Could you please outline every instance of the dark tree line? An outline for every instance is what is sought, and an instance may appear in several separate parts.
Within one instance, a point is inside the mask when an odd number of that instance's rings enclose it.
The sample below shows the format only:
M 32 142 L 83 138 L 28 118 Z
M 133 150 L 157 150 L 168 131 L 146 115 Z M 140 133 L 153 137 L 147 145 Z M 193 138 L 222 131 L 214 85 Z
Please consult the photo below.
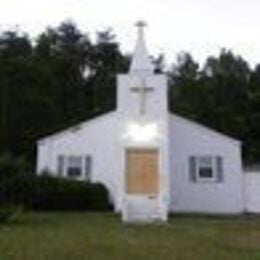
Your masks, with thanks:
M 35 42 L 31 41 L 27 35 L 16 32 L 3 32 L 0 36 L 0 152 L 8 151 L 18 155 L 25 154 L 31 158 L 34 153 L 35 142 L 38 138 L 54 132 L 96 115 L 115 108 L 115 87 L 116 73 L 126 71 L 128 59 L 122 55 L 114 36 L 109 30 L 97 33 L 97 39 L 95 43 L 91 42 L 87 34 L 82 33 L 72 22 L 65 22 L 56 28 L 49 28 L 40 35 Z
M 192 56 L 187 53 L 180 54 L 177 64 L 173 66 L 168 75 L 170 84 L 169 95 L 170 109 L 222 132 L 232 137 L 239 139 L 243 142 L 243 154 L 244 160 L 248 163 L 255 163 L 260 161 L 260 84 L 260 65 L 257 65 L 253 70 L 242 57 L 235 55 L 230 51 L 223 49 L 218 57 L 208 57 L 202 69 L 193 59 Z
M 127 70 L 130 58 L 120 51 L 119 44 L 111 30 L 98 32 L 96 41 L 91 41 L 87 33 L 83 33 L 71 22 L 65 22 L 56 28 L 48 28 L 33 41 L 24 33 L 13 31 L 0 32 L 0 153 L 10 152 L 16 155 L 24 155 L 33 160 L 36 139 L 72 125 L 76 123 L 114 109 L 116 105 L 116 74 Z M 260 161 L 260 64 L 252 69 L 244 59 L 235 55 L 230 51 L 222 50 L 218 57 L 209 57 L 201 68 L 188 52 L 180 54 L 177 62 L 167 72 L 169 80 L 169 110 L 181 114 L 243 141 L 244 145 L 244 159 L 251 162 Z M 158 73 L 163 70 L 163 55 L 153 59 Z

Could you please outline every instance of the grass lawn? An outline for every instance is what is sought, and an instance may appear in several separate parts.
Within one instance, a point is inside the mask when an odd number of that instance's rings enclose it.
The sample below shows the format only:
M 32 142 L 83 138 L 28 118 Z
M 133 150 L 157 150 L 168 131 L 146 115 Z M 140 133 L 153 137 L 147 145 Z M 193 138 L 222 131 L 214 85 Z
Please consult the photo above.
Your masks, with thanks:
M 25 213 L 17 222 L 0 225 L 0 260 L 16 259 L 21 260 L 39 260 L 44 259 L 48 260 L 87 259 L 114 259 L 132 260 L 141 259 L 176 259 L 180 260 L 184 259 L 201 260 L 222 259 L 235 260 L 246 259 L 260 259 L 260 217 L 210 217 L 188 216 L 172 216 L 168 224 L 138 225 L 124 225 L 120 222 L 120 218 L 110 213 Z

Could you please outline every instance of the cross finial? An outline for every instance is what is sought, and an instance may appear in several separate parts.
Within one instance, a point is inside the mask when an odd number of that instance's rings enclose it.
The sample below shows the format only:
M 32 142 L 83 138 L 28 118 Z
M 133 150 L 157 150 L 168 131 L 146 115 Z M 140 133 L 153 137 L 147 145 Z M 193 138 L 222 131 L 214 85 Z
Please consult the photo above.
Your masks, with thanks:
M 141 27 L 142 28 L 147 26 L 147 23 L 145 21 L 141 20 L 139 20 L 138 22 L 137 20 L 136 26 L 140 28 Z
M 144 21 L 140 20 L 136 23 L 136 27 L 138 28 L 139 36 L 142 35 L 143 35 L 144 29 L 147 25 L 148 24 Z
M 136 25 L 138 29 L 138 33 L 136 45 L 131 64 L 130 68 L 130 72 L 133 73 L 140 73 L 138 72 L 144 73 L 142 72 L 148 73 L 152 73 L 154 69 L 153 65 L 149 56 L 146 46 L 144 36 L 144 28 L 147 24 L 143 21 L 137 21 Z

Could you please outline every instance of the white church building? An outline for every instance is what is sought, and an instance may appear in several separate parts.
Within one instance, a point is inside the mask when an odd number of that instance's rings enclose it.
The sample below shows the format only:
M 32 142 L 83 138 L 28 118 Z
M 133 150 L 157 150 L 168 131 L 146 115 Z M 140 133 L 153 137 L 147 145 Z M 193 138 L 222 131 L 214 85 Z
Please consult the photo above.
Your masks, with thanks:
M 103 183 L 108 189 L 115 211 L 121 213 L 123 221 L 136 221 L 167 220 L 168 213 L 199 213 L 222 214 L 238 214 L 246 211 L 247 205 L 247 187 L 241 159 L 241 142 L 232 138 L 168 111 L 167 96 L 167 80 L 165 74 L 155 74 L 153 65 L 148 54 L 144 38 L 144 24 L 140 22 L 138 26 L 138 34 L 136 46 L 128 73 L 117 76 L 117 107 L 115 111 L 105 114 L 39 140 L 37 144 L 37 170 L 39 174 L 46 170 L 58 176 Z M 254 201 L 260 209 L 260 194 L 259 203 Z

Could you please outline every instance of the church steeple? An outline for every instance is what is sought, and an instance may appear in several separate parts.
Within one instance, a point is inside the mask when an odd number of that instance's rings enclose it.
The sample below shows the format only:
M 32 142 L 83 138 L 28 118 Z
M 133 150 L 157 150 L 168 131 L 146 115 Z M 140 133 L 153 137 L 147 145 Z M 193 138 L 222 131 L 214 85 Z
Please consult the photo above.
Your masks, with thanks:
M 154 69 L 154 67 L 149 56 L 145 42 L 144 35 L 144 28 L 146 25 L 146 23 L 142 21 L 138 21 L 136 25 L 138 29 L 138 34 L 137 41 L 136 45 L 131 64 L 130 69 L 130 73 L 153 73 Z

